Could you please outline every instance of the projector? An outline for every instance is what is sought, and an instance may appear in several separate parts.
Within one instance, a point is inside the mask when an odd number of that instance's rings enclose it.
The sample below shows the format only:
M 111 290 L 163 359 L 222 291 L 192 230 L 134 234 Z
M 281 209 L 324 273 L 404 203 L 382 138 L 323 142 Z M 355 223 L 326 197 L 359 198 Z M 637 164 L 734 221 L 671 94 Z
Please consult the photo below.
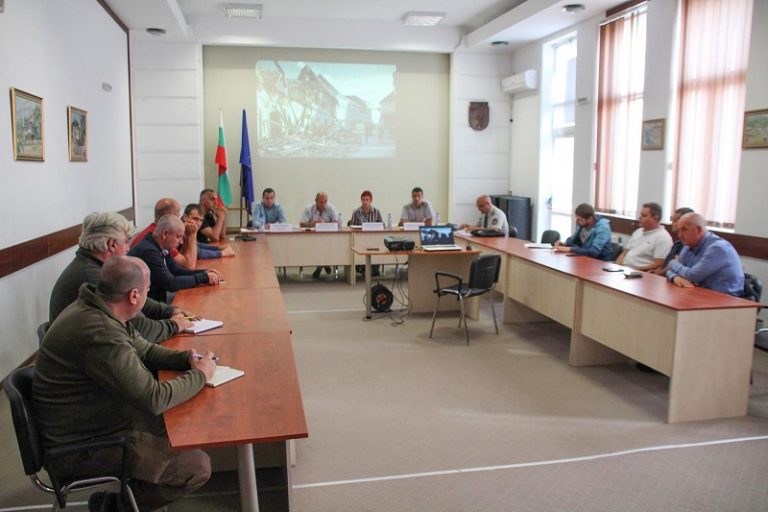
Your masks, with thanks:
M 386 248 L 390 251 L 410 251 L 414 249 L 415 245 L 414 241 L 406 238 L 402 238 L 390 236 L 386 236 L 384 239 L 384 244 Z

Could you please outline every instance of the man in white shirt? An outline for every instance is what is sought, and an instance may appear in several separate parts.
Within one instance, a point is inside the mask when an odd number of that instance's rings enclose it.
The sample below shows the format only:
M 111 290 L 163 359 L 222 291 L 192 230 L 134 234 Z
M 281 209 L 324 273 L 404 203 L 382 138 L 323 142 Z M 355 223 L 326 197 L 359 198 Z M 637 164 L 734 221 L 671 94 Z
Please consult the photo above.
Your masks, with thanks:
M 490 196 L 486 195 L 482 195 L 477 198 L 476 205 L 481 214 L 476 225 L 472 226 L 465 224 L 460 227 L 471 232 L 475 232 L 481 230 L 486 231 L 490 230 L 497 231 L 501 233 L 506 233 L 509 231 L 508 222 L 505 213 L 500 209 L 492 204 Z
M 660 204 L 650 202 L 642 205 L 639 220 L 641 227 L 634 232 L 624 249 L 617 259 L 615 263 L 644 271 L 651 271 L 661 266 L 673 243 L 671 237 L 664 227 L 659 224 L 662 212 Z
M 412 188 L 412 202 L 405 205 L 402 210 L 400 222 L 401 227 L 406 222 L 423 222 L 427 227 L 436 224 L 434 211 L 430 202 L 424 199 L 423 189 L 419 187 Z

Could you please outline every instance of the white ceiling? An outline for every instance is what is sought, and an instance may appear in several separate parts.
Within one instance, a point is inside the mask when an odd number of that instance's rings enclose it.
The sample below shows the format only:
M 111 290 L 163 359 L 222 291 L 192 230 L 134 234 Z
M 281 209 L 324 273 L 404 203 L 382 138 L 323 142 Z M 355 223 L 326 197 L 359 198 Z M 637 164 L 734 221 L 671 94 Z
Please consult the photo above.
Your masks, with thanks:
M 186 40 L 209 44 L 263 45 L 268 46 L 419 51 L 449 53 L 460 47 L 476 51 L 491 51 L 491 41 L 508 41 L 510 45 L 493 51 L 507 51 L 566 28 L 618 4 L 622 0 L 580 0 L 587 8 L 576 15 L 563 12 L 562 6 L 579 0 L 247 0 L 227 2 L 211 0 L 105 0 L 132 32 L 132 37 L 141 40 L 159 37 L 169 41 Z M 445 13 L 445 18 L 437 27 L 413 27 L 401 25 L 401 18 L 407 11 L 432 11 Z M 225 18 L 223 6 L 229 3 L 263 3 L 263 20 Z M 164 28 L 167 32 L 164 36 L 150 36 L 144 30 L 150 27 Z

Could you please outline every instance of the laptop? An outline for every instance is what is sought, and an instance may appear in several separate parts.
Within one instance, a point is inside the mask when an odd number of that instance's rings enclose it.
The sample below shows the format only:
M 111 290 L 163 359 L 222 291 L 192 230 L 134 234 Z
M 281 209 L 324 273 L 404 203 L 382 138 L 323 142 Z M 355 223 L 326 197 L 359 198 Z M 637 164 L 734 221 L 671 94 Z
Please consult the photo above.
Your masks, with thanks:
M 462 248 L 455 244 L 452 226 L 420 226 L 419 231 L 421 249 L 425 251 L 453 251 L 462 250 Z

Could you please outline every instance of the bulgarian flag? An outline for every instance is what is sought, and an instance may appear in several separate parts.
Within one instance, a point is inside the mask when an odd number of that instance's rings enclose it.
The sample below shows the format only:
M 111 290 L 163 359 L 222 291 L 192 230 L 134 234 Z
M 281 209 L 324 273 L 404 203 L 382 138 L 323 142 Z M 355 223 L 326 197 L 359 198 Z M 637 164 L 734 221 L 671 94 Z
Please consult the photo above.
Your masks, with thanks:
M 220 205 L 229 206 L 232 200 L 229 178 L 227 171 L 227 159 L 224 133 L 223 110 L 219 111 L 218 144 L 215 157 L 215 162 L 218 166 L 218 201 Z

